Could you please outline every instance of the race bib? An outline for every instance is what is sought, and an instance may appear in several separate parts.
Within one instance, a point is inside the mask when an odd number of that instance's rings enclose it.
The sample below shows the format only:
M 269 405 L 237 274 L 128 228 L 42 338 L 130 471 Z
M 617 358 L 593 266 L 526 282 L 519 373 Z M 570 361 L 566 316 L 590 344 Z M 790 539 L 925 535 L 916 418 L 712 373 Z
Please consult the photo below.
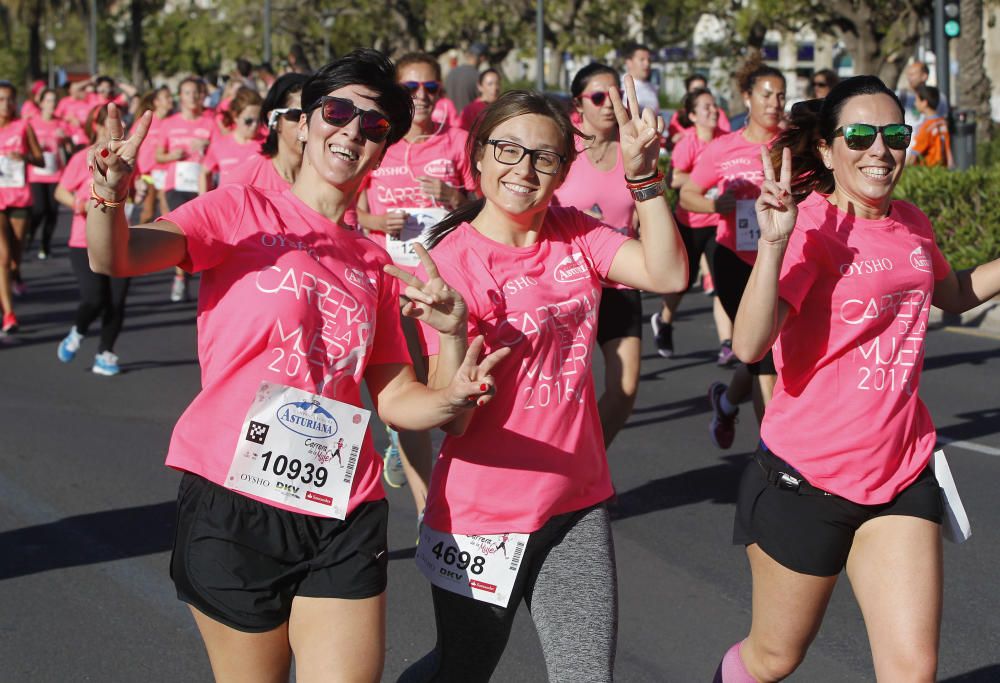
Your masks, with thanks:
M 756 200 L 746 199 L 736 201 L 736 251 L 757 251 L 760 232 L 755 206 Z
M 59 162 L 57 153 L 53 152 L 43 151 L 43 155 L 44 165 L 41 167 L 35 167 L 34 173 L 38 176 L 50 176 L 56 174 L 59 168 Z
M 529 534 L 511 533 L 488 535 L 458 535 L 434 530 L 422 523 L 415 558 L 417 566 L 429 581 L 440 588 L 484 602 L 506 608 L 521 565 Z
M 369 411 L 299 389 L 263 381 L 244 421 L 240 438 L 224 484 L 227 488 L 286 505 L 299 511 L 344 520 L 353 479 L 370 415 Z
M 412 208 L 398 209 L 408 214 L 404 227 L 398 236 L 386 235 L 386 248 L 395 263 L 414 267 L 420 264 L 419 258 L 414 250 L 413 245 L 418 242 L 424 244 L 425 235 L 428 230 L 443 219 L 447 214 L 447 210 L 439 207 L 432 207 L 428 208 Z
M 200 163 L 187 161 L 177 161 L 175 167 L 175 190 L 185 192 L 199 192 L 199 181 L 202 171 L 202 167 Z
M 938 482 L 941 493 L 944 513 L 942 524 L 942 534 L 945 539 L 955 543 L 962 543 L 971 537 L 971 525 L 966 511 L 960 497 L 952 474 L 943 450 L 937 450 L 931 457 L 929 464 Z
M 157 190 L 162 191 L 166 188 L 167 172 L 165 169 L 156 169 L 149 172 L 153 182 L 153 187 Z
M 25 163 L 23 159 L 16 160 L 6 156 L 0 156 L 0 188 L 21 188 L 25 186 Z

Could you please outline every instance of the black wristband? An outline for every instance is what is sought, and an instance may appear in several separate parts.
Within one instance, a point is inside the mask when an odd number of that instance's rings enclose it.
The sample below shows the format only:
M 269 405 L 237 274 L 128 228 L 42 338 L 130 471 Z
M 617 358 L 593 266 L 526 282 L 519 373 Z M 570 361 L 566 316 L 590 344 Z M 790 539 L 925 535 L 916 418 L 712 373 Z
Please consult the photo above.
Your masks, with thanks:
M 657 177 L 660 171 L 654 171 L 653 173 L 647 176 L 640 178 L 632 179 L 625 175 L 626 182 L 631 184 L 640 183 L 651 180 Z

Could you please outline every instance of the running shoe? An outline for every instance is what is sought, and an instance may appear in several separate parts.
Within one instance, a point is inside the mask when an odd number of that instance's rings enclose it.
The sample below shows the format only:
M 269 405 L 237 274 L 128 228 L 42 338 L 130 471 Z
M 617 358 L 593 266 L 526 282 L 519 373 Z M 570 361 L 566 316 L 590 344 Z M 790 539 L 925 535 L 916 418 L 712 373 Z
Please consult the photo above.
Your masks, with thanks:
M 739 360 L 732 349 L 732 344 L 731 340 L 725 340 L 721 342 L 717 359 L 717 365 L 721 367 L 727 367 L 739 364 Z
M 47 260 L 49 257 L 49 253 L 43 250 L 39 250 L 37 253 L 37 259 L 42 261 Z
M 67 336 L 60 342 L 57 351 L 57 358 L 64 363 L 70 363 L 75 357 L 80 348 L 83 337 L 74 325 Z
M 672 325 L 662 321 L 658 312 L 651 315 L 651 324 L 654 336 L 657 352 L 661 357 L 670 358 L 674 356 L 674 349 L 672 337 Z
M 110 351 L 105 351 L 96 355 L 92 371 L 93 373 L 106 376 L 114 376 L 120 373 L 120 368 L 118 362 L 118 356 Z
M 737 422 L 738 408 L 730 415 L 725 414 L 721 405 L 721 400 L 727 389 L 727 385 L 717 381 L 710 386 L 708 393 L 713 415 L 710 424 L 710 432 L 713 443 L 720 449 L 727 449 L 731 447 L 735 436 L 735 426 Z
M 386 427 L 389 443 L 383 455 L 383 478 L 388 485 L 393 488 L 399 488 L 406 484 L 406 479 L 401 457 L 401 453 L 399 445 L 398 433 L 394 430 L 387 426 Z
M 175 277 L 171 288 L 170 301 L 175 303 L 185 301 L 189 299 L 187 279 L 182 277 Z
M 8 334 L 16 332 L 19 326 L 15 313 L 11 312 L 3 315 L 2 326 L 2 331 L 4 334 Z

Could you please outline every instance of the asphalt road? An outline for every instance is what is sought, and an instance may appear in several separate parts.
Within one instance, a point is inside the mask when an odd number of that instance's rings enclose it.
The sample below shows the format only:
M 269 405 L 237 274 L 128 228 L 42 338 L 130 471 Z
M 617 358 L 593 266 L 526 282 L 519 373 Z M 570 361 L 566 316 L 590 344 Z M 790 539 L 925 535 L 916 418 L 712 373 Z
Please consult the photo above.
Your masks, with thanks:
M 54 349 L 71 324 L 77 293 L 63 248 L 53 260 L 25 262 L 30 291 L 17 308 L 24 332 L 0 349 L 0 681 L 210 681 L 208 661 L 188 612 L 176 599 L 167 573 L 178 474 L 162 465 L 173 423 L 199 388 L 193 305 L 168 303 L 169 273 L 134 281 L 125 329 L 117 347 L 125 371 L 116 379 L 89 373 L 97 338 L 90 336 L 74 364 L 59 364 Z M 755 424 L 747 409 L 731 451 L 715 450 L 708 437 L 707 385 L 729 372 L 715 367 L 709 299 L 692 293 L 674 333 L 680 356 L 668 361 L 655 356 L 648 333 L 644 342 L 643 380 L 635 413 L 609 452 L 618 498 L 613 513 L 621 602 L 617 679 L 628 683 L 709 681 L 724 649 L 748 632 L 750 581 L 744 552 L 730 544 L 736 481 L 756 441 Z M 995 491 L 1000 480 L 1000 340 L 940 330 L 930 332 L 922 393 L 938 425 L 973 525 L 974 537 L 963 546 L 947 545 L 940 681 L 1000 681 L 1000 512 Z M 434 627 L 428 586 L 414 565 L 415 515 L 408 491 L 391 489 L 389 617 L 385 680 L 390 681 L 434 645 Z M 874 680 L 864 626 L 847 581 L 839 583 L 822 630 L 794 680 L 824 683 Z M 495 681 L 545 681 L 542 655 L 527 612 L 522 608 Z M 657 301 L 647 296 L 645 306 L 651 313 Z M 385 441 L 375 426 L 376 444 Z

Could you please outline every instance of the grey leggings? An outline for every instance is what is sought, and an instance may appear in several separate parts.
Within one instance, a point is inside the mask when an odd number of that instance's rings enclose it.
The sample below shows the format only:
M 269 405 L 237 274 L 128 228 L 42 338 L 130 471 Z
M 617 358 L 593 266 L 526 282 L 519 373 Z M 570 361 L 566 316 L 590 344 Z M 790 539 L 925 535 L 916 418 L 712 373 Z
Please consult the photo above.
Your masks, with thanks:
M 438 634 L 435 649 L 404 672 L 398 683 L 476 683 L 489 681 L 506 646 L 518 605 L 523 597 L 529 609 L 541 642 L 550 683 L 604 683 L 612 681 L 617 637 L 617 588 L 615 560 L 608 512 L 604 504 L 551 518 L 540 530 L 532 534 L 525 550 L 525 557 L 506 609 L 431 586 Z

